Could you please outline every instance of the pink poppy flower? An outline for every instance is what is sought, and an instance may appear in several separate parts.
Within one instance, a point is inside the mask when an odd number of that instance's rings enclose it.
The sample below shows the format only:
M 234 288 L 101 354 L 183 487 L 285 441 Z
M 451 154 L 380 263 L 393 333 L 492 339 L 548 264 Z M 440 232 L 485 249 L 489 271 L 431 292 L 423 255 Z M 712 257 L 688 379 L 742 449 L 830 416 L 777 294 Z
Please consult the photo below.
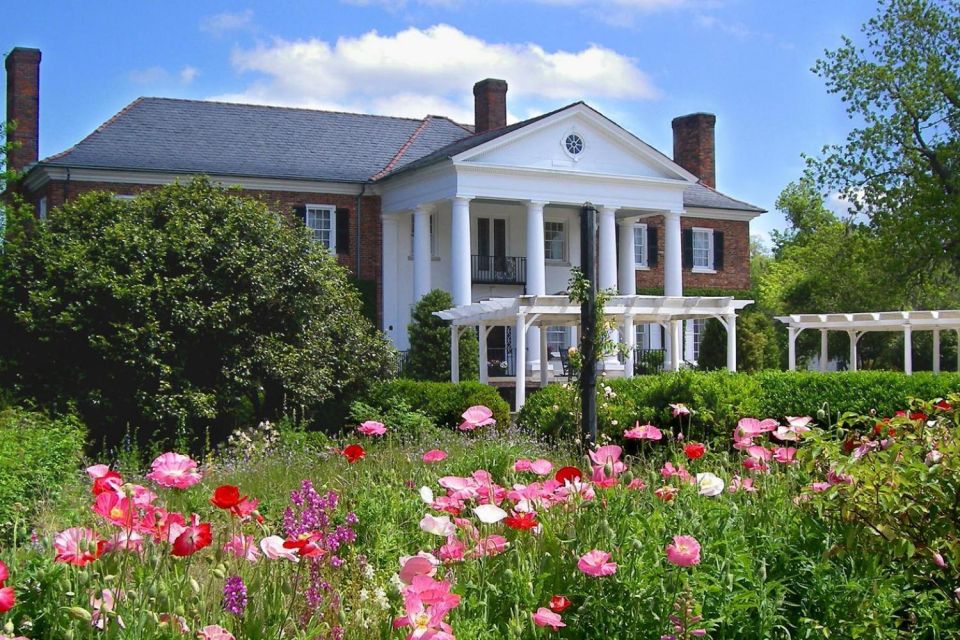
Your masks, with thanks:
M 816 493 L 826 492 L 832 485 L 828 482 L 815 482 L 811 484 L 811 490 Z
M 728 492 L 735 493 L 739 491 L 752 492 L 756 492 L 756 489 L 753 485 L 753 478 L 742 478 L 739 476 L 734 476 L 731 480 L 728 488 Z
M 245 559 L 250 562 L 255 562 L 260 558 L 260 553 L 253 535 L 236 534 L 222 546 L 222 550 L 226 553 L 231 554 L 239 558 Z
M 640 478 L 635 478 L 626 486 L 630 490 L 642 490 L 646 488 L 645 482 Z
M 612 575 L 617 571 L 617 563 L 608 562 L 612 554 L 599 550 L 594 549 L 581 556 L 578 562 L 578 569 L 585 574 L 595 577 L 600 577 Z
M 0 561 L 0 586 L 9 578 L 9 571 L 7 565 L 2 561 Z
M 152 463 L 152 471 L 145 476 L 161 486 L 171 488 L 186 489 L 202 481 L 202 473 L 197 470 L 197 463 L 187 456 L 172 452 L 167 452 L 157 457 Z
M 171 555 L 178 557 L 189 556 L 211 544 L 212 538 L 211 525 L 208 523 L 200 523 L 198 514 L 192 514 L 190 525 L 183 527 L 182 533 L 180 533 L 172 543 Z
M 208 625 L 198 630 L 198 636 L 199 640 L 236 640 L 236 638 L 226 629 L 218 625 Z
M 832 467 L 828 472 L 826 479 L 831 485 L 842 484 L 853 485 L 855 480 L 853 476 L 849 474 L 836 472 Z
M 139 525 L 139 512 L 130 500 L 113 491 L 106 491 L 96 496 L 92 509 L 97 514 L 117 526 L 131 528 Z
M 665 485 L 655 490 L 653 494 L 663 501 L 668 502 L 675 498 L 679 491 L 677 488 L 669 485 Z
M 16 602 L 15 593 L 13 587 L 2 587 L 0 590 L 0 614 L 5 613 L 11 609 L 12 609 Z
M 602 488 L 608 488 L 614 486 L 617 482 L 617 477 L 613 475 L 608 476 L 606 472 L 606 466 L 594 466 L 591 481 L 596 486 Z
M 532 616 L 533 621 L 537 626 L 544 627 L 550 627 L 553 631 L 557 631 L 561 627 L 566 627 L 565 623 L 563 623 L 560 615 L 544 607 L 540 607 Z
M 474 552 L 478 557 L 491 556 L 497 555 L 505 551 L 510 544 L 505 537 L 498 535 L 491 535 L 479 540 L 474 548 Z
M 748 457 L 742 461 L 742 466 L 746 469 L 762 473 L 768 471 L 769 467 L 763 460 L 751 457 Z
M 372 436 L 381 436 L 385 434 L 387 430 L 384 424 L 376 421 L 366 421 L 357 426 L 357 431 L 363 435 Z
M 550 474 L 553 468 L 553 464 L 549 461 L 544 459 L 537 459 L 531 463 L 530 470 L 537 475 L 544 476 Z
M 409 627 L 412 629 L 407 639 L 453 640 L 452 629 L 444 620 L 446 614 L 460 604 L 460 596 L 451 592 L 451 584 L 447 581 L 437 581 L 427 576 L 418 576 L 402 591 L 405 615 L 393 621 L 393 628 Z
M 658 441 L 662 439 L 662 433 L 658 428 L 651 424 L 640 425 L 638 420 L 634 427 L 624 431 L 624 437 L 627 439 L 645 439 L 653 441 Z
M 263 538 L 260 542 L 260 547 L 265 557 L 271 560 L 285 559 L 294 562 L 299 562 L 297 550 L 284 547 L 284 539 L 277 535 L 273 535 Z
M 444 516 L 436 517 L 428 513 L 424 515 L 419 524 L 420 528 L 425 532 L 444 537 L 447 537 L 454 534 L 456 527 L 451 521 L 449 516 Z
M 518 459 L 515 463 L 513 469 L 516 472 L 527 472 L 531 471 L 531 466 L 532 462 L 528 459 Z
M 790 427 L 798 430 L 800 429 L 809 430 L 808 426 L 813 420 L 813 418 L 809 416 L 798 417 L 792 416 L 787 416 L 786 419 Z
M 100 630 L 105 630 L 110 618 L 108 615 L 114 611 L 116 597 L 112 589 L 102 589 L 99 597 L 91 595 L 90 602 L 92 609 L 91 624 L 96 628 Z M 117 624 L 122 629 L 126 629 L 122 617 L 116 616 Z
M 460 540 L 454 536 L 447 537 L 447 543 L 441 546 L 438 552 L 439 559 L 446 563 L 459 562 L 463 560 L 466 550 L 465 544 Z
M 464 422 L 459 425 L 459 429 L 463 431 L 473 430 L 480 427 L 496 424 L 492 410 L 485 406 L 481 405 L 476 405 L 467 409 L 462 415 Z
M 692 536 L 679 535 L 673 537 L 673 542 L 667 545 L 665 549 L 668 561 L 676 566 L 685 567 L 693 566 L 700 563 L 700 554 L 701 548 L 697 539 Z
M 99 539 L 94 531 L 86 528 L 73 527 L 56 534 L 54 541 L 54 547 L 56 552 L 55 561 L 71 564 L 82 567 L 97 559 L 102 554 L 105 542 Z
M 755 437 L 775 430 L 778 425 L 776 421 L 768 418 L 761 421 L 755 418 L 742 418 L 738 423 L 735 433 L 738 437 Z
M 138 533 L 128 530 L 124 530 L 116 533 L 107 540 L 103 550 L 105 553 L 123 550 L 138 553 L 142 552 L 143 537 Z
M 426 463 L 430 463 L 439 462 L 447 458 L 448 454 L 444 451 L 438 449 L 434 449 L 427 452 L 423 454 L 422 461 Z
M 796 462 L 795 456 L 797 451 L 796 448 L 790 447 L 779 447 L 774 450 L 773 459 L 782 464 L 795 464 Z
M 669 405 L 672 411 L 672 415 L 675 417 L 686 416 L 690 415 L 691 411 L 685 404 L 681 403 L 671 403 Z
M 757 460 L 769 461 L 773 457 L 773 453 L 765 447 L 757 445 L 748 448 L 747 452 L 750 457 Z
M 427 552 L 420 552 L 415 556 L 404 556 L 400 558 L 401 568 L 398 575 L 401 581 L 407 585 L 411 584 L 415 577 L 423 575 L 433 577 L 437 572 L 437 567 L 440 563 L 439 559 Z
M 597 465 L 616 465 L 619 461 L 622 452 L 622 448 L 616 445 L 604 445 L 589 453 L 591 460 Z

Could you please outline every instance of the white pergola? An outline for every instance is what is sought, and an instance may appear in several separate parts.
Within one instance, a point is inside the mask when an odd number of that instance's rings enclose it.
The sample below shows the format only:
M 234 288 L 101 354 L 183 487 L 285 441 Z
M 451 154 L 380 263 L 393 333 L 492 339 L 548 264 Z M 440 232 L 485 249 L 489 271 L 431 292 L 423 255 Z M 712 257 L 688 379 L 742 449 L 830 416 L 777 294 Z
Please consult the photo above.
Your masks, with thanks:
M 463 331 L 472 327 L 479 328 L 480 382 L 487 382 L 486 349 L 488 332 L 495 326 L 515 327 L 515 358 L 516 410 L 524 405 L 526 393 L 526 333 L 531 327 L 580 326 L 581 306 L 564 295 L 530 295 L 511 298 L 494 298 L 437 312 L 433 314 L 451 322 L 451 380 L 457 382 L 459 378 L 459 338 Z M 727 330 L 727 369 L 736 371 L 736 312 L 751 304 L 753 300 L 737 300 L 731 297 L 681 297 L 620 295 L 609 298 L 604 305 L 604 317 L 622 328 L 628 349 L 624 376 L 633 377 L 636 323 L 656 323 L 667 328 L 673 344 L 680 344 L 681 320 L 716 318 Z M 547 331 L 539 331 L 540 349 L 540 383 L 541 387 L 548 385 Z M 679 370 L 680 358 L 674 357 L 671 362 L 672 369 Z
M 960 342 L 960 310 L 933 310 L 929 311 L 903 311 L 815 314 L 798 314 L 776 318 L 788 326 L 788 361 L 790 370 L 796 370 L 796 338 L 804 329 L 819 329 L 821 336 L 820 367 L 825 372 L 828 358 L 828 331 L 845 331 L 850 340 L 850 370 L 857 370 L 857 343 L 864 333 L 880 331 L 887 332 L 902 332 L 904 336 L 904 372 L 912 375 L 912 331 L 933 331 L 933 372 L 940 373 L 940 332 L 944 330 L 955 330 Z

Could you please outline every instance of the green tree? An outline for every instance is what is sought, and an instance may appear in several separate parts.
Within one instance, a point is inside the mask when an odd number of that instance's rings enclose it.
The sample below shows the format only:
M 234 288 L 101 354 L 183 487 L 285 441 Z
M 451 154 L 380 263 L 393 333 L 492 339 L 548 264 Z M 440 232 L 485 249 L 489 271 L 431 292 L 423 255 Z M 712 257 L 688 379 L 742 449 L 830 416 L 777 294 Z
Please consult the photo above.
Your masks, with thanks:
M 385 338 L 361 316 L 359 296 L 348 283 L 346 271 L 288 216 L 270 212 L 265 204 L 198 178 L 187 184 L 161 187 L 128 201 L 103 193 L 88 193 L 50 213 L 48 221 L 21 235 L 12 226 L 0 265 L 0 348 L 3 363 L 0 381 L 45 405 L 75 404 L 88 423 L 110 440 L 128 427 L 165 433 L 214 427 L 230 428 L 240 420 L 276 418 L 290 410 L 313 418 L 324 404 L 348 399 L 389 372 L 392 352 Z
M 864 46 L 844 36 L 842 47 L 825 53 L 812 69 L 826 81 L 829 92 L 839 94 L 850 117 L 861 125 L 851 131 L 844 144 L 825 147 L 821 157 L 810 162 L 821 187 L 842 193 L 856 213 L 863 214 L 883 237 L 885 255 L 900 277 L 918 287 L 936 290 L 944 286 L 955 289 L 960 270 L 960 63 L 960 4 L 955 0 L 881 0 L 879 13 L 863 26 Z
M 451 364 L 450 341 L 450 324 L 433 313 L 454 307 L 451 294 L 442 290 L 436 289 L 424 295 L 412 310 L 412 321 L 408 326 L 408 333 L 410 348 L 406 374 L 417 380 L 449 381 Z M 466 330 L 459 338 L 459 372 L 460 380 L 469 380 L 478 378 L 478 340 L 474 331 Z

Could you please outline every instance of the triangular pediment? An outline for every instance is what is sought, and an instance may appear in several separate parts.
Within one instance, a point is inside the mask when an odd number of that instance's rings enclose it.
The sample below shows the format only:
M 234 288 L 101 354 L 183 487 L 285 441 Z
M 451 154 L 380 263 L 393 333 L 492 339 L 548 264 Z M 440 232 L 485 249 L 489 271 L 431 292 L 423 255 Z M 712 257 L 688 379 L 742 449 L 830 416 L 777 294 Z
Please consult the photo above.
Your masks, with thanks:
M 695 182 L 695 177 L 668 158 L 592 108 L 582 103 L 577 103 L 545 118 L 537 120 L 460 154 L 453 158 L 455 162 L 481 166 L 572 172 L 587 174 L 640 177 L 664 180 Z

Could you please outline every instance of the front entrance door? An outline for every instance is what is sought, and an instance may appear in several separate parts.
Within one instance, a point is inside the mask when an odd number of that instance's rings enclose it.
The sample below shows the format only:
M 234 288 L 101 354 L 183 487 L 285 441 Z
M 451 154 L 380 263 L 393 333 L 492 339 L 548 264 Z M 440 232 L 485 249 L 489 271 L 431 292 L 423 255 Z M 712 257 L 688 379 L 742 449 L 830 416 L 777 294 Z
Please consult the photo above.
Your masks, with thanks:
M 513 340 L 513 332 L 511 327 L 496 326 L 490 329 L 487 339 L 487 356 L 488 376 L 494 377 L 515 376 Z

